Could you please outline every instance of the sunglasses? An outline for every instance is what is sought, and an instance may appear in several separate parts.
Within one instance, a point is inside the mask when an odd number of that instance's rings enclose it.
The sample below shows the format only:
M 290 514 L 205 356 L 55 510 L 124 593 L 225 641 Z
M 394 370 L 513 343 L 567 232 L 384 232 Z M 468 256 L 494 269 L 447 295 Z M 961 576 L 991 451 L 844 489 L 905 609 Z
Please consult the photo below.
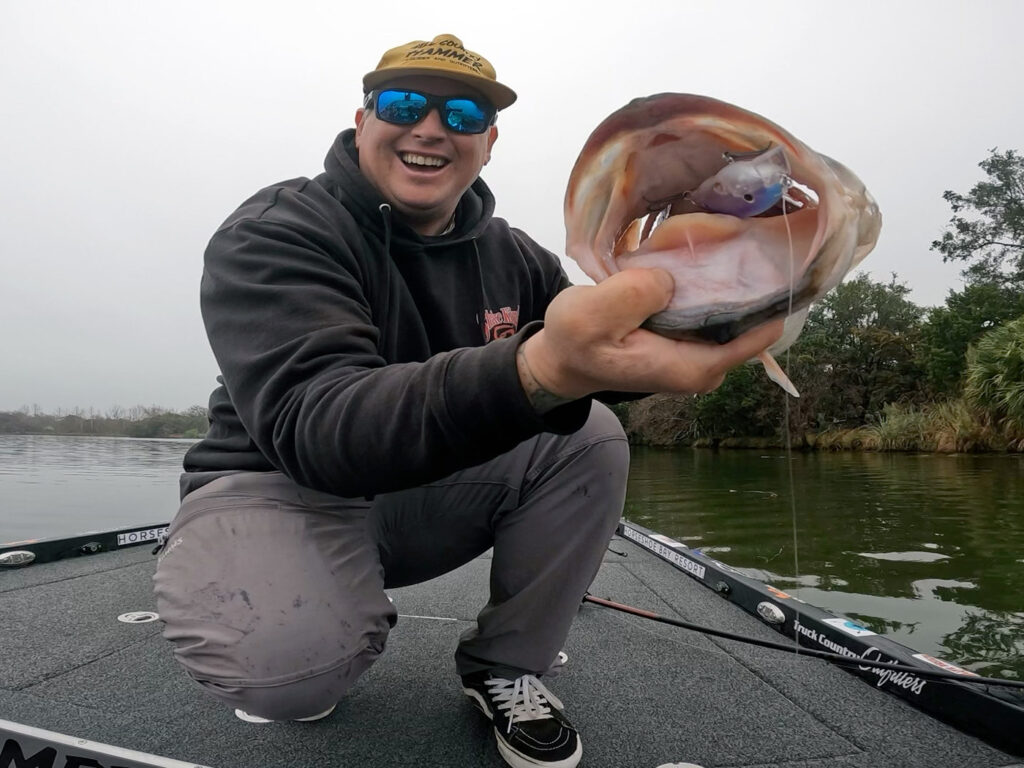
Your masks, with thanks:
M 466 96 L 453 96 L 443 97 L 411 90 L 385 89 L 372 91 L 367 97 L 366 103 L 375 102 L 375 115 L 383 121 L 397 125 L 413 125 L 424 119 L 431 109 L 436 108 L 446 127 L 453 132 L 465 134 L 483 134 L 496 119 L 496 109 L 482 99 Z

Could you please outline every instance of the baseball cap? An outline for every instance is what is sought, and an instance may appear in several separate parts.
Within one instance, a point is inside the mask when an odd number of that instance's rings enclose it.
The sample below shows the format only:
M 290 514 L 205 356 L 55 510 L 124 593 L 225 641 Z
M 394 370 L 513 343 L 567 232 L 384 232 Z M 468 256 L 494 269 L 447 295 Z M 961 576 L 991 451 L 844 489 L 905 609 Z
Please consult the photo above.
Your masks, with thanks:
M 395 78 L 410 75 L 424 75 L 445 77 L 466 83 L 485 96 L 499 110 L 510 106 L 517 98 L 516 92 L 497 81 L 495 69 L 488 60 L 476 53 L 465 48 L 461 40 L 454 35 L 444 34 L 437 36 L 430 41 L 414 41 L 388 50 L 381 59 L 376 69 L 366 74 L 363 79 L 364 92 L 368 92 Z

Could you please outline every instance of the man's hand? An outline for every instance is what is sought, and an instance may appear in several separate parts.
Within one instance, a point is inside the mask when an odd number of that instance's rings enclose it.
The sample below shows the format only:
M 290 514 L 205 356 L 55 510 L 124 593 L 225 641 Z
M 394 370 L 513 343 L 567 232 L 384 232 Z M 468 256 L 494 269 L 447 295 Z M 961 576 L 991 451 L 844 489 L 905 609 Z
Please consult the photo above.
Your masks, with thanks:
M 675 286 L 669 273 L 660 269 L 629 269 L 616 274 L 594 286 L 574 286 L 563 291 L 552 302 L 545 315 L 545 327 L 521 345 L 516 360 L 523 388 L 539 413 L 544 413 L 556 406 L 598 391 L 704 393 L 719 387 L 727 371 L 763 352 L 782 335 L 782 320 L 760 326 L 726 344 L 672 340 L 638 327 L 649 317 L 667 306 Z

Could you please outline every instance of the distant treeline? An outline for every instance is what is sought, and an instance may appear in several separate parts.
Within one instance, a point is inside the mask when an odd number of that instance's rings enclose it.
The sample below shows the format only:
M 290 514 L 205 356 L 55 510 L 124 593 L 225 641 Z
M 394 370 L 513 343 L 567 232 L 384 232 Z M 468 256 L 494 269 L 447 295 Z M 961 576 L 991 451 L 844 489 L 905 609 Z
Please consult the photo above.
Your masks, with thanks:
M 205 435 L 208 427 L 207 410 L 205 406 L 195 405 L 184 411 L 173 411 L 154 406 L 149 407 L 137 406 L 127 409 L 115 406 L 103 414 L 78 408 L 66 413 L 59 411 L 55 414 L 42 413 L 38 408 L 24 407 L 16 411 L 0 411 L 0 434 L 86 435 L 103 436 L 121 436 L 141 438 L 199 438 Z

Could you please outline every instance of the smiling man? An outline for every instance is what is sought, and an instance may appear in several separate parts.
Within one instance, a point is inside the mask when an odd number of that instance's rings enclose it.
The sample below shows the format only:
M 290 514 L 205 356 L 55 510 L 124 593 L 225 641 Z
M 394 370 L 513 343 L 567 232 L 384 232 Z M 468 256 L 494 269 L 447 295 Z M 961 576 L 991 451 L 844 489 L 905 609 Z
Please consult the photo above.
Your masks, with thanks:
M 672 296 L 672 278 L 660 270 L 627 270 L 597 286 L 571 288 L 555 256 L 493 214 L 494 199 L 479 175 L 497 140 L 496 114 L 517 99 L 487 61 L 449 34 L 391 49 L 364 79 L 365 101 L 327 155 L 324 174 L 273 184 L 243 203 L 215 233 L 206 251 L 201 296 L 204 323 L 222 374 L 210 400 L 210 433 L 186 454 L 181 503 L 154 578 L 164 633 L 189 676 L 249 722 L 316 719 L 328 715 L 358 676 L 379 657 L 398 614 L 383 590 L 435 578 L 492 549 L 489 600 L 456 648 L 455 667 L 466 696 L 493 722 L 498 749 L 512 766 L 575 767 L 582 754 L 581 738 L 541 678 L 564 663 L 563 643 L 622 511 L 628 462 L 627 442 L 613 414 L 590 396 L 599 391 L 705 391 L 718 385 L 726 371 L 766 347 L 781 328 L 769 326 L 723 346 L 671 341 L 638 328 Z

